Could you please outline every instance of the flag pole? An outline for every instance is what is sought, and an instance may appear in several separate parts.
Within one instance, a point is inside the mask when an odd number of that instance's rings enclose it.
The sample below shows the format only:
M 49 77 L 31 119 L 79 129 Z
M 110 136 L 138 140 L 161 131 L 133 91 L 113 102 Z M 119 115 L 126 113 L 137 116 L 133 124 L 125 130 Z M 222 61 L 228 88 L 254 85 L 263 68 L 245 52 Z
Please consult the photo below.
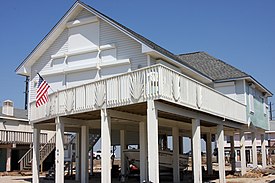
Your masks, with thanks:
M 39 73 L 38 71 L 37 74 L 43 81 L 44 79 Z M 49 84 L 50 87 L 49 87 L 54 94 L 55 92 L 51 87 Z M 45 81 L 46 81 L 46 80 L 45 79 Z

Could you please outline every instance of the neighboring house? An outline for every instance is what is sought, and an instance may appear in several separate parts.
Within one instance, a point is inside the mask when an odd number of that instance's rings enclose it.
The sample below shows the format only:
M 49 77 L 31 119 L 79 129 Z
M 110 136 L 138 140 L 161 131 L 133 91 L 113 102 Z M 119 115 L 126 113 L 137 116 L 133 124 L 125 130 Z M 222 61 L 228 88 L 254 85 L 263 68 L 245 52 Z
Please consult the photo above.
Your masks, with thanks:
M 270 164 L 275 164 L 275 120 L 271 120 L 270 123 L 270 127 L 269 131 L 266 131 L 268 143 L 268 160 Z
M 140 167 L 140 181 L 159 183 L 160 165 L 163 164 L 163 154 L 169 154 L 170 160 L 164 163 L 173 169 L 173 182 L 179 182 L 181 168 L 180 159 L 182 155 L 182 137 L 188 137 L 192 139 L 193 173 L 194 182 L 202 182 L 201 155 L 201 136 L 205 136 L 207 153 L 207 173 L 212 175 L 212 149 L 211 144 L 215 133 L 218 150 L 220 182 L 225 182 L 224 155 L 224 135 L 231 136 L 231 151 L 234 151 L 234 133 L 240 133 L 241 143 L 241 173 L 244 174 L 246 170 L 244 137 L 246 132 L 252 132 L 253 138 L 260 134 L 262 138 L 268 127 L 268 123 L 265 110 L 268 97 L 273 95 L 252 77 L 225 63 L 205 53 L 201 52 L 191 54 L 175 55 L 78 0 L 68 11 L 48 34 L 16 69 L 17 74 L 30 77 L 29 94 L 29 119 L 34 129 L 34 137 L 39 135 L 41 130 L 56 130 L 55 182 L 64 182 L 64 132 L 76 132 L 76 179 L 84 183 L 88 182 L 88 155 L 89 145 L 93 146 L 89 141 L 89 133 L 101 138 L 101 183 L 111 183 L 110 156 L 110 145 L 121 145 L 121 174 L 125 175 L 127 171 L 125 153 L 128 144 L 139 144 L 134 151 L 139 153 Z M 39 107 L 35 107 L 35 97 L 38 80 L 37 71 L 51 86 L 48 103 Z M 34 138 L 33 151 L 33 182 L 39 182 L 39 141 Z M 165 153 L 168 135 L 173 137 L 173 152 Z M 253 165 L 257 167 L 256 148 L 256 138 L 252 139 Z M 235 162 L 232 158 L 232 169 L 234 170 Z M 265 151 L 264 140 L 261 147 Z M 262 159 L 266 158 L 264 153 Z
M 33 133 L 33 127 L 29 123 L 27 110 L 14 108 L 13 102 L 10 100 L 6 100 L 0 108 L 0 172 L 9 171 L 27 170 L 31 170 L 31 166 L 32 156 L 28 155 L 32 155 Z M 52 143 L 55 138 L 55 132 L 51 131 L 43 130 L 40 134 L 40 142 L 43 148 L 41 148 L 41 152 L 43 159 L 41 162 L 43 163 L 43 170 L 47 170 L 54 165 L 54 157 L 55 141 Z M 64 159 L 68 162 L 71 161 L 71 157 L 73 152 L 70 145 L 73 139 L 71 140 L 74 136 L 73 134 L 65 134 L 65 155 Z M 29 157 L 28 161 L 26 158 Z
M 240 70 L 228 64 L 223 61 L 212 56 L 204 52 L 194 52 L 180 55 L 180 58 L 201 72 L 213 79 L 212 87 L 218 91 L 233 99 L 238 101 L 243 104 L 246 105 L 247 121 L 249 127 L 252 132 L 259 128 L 262 130 L 268 130 L 269 128 L 268 98 L 273 94 L 251 76 Z M 252 134 L 248 132 L 245 135 L 246 158 L 247 164 L 252 162 Z M 237 160 L 240 160 L 240 137 L 237 132 L 234 137 L 235 145 L 236 156 Z M 230 146 L 230 136 L 225 136 L 225 150 L 229 156 Z M 256 137 L 256 143 L 259 150 L 260 153 L 261 145 L 261 135 L 257 134 Z
M 29 122 L 26 110 L 14 108 L 12 100 L 6 100 L 0 108 L 0 172 L 7 171 L 11 171 L 20 169 L 18 161 L 30 148 L 33 142 L 32 132 L 33 132 L 32 128 L 29 124 Z M 40 136 L 41 138 L 41 143 L 47 143 L 47 134 L 42 132 Z
M 193 53 L 183 54 L 179 57 L 185 61 L 193 67 L 209 77 L 213 80 L 212 87 L 216 90 L 233 99 L 245 105 L 246 105 L 246 115 L 248 126 L 251 128 L 258 127 L 265 130 L 269 129 L 268 97 L 272 97 L 272 93 L 267 89 L 260 83 L 250 75 L 230 65 L 219 59 L 215 58 L 204 52 L 197 52 Z
M 252 135 L 250 132 L 246 132 L 248 133 L 245 133 L 245 150 L 246 160 L 246 164 L 253 163 L 253 159 L 252 154 L 253 156 L 252 147 Z M 238 133 L 234 134 L 234 144 L 235 150 L 234 152 L 236 156 L 235 157 L 236 161 L 240 161 L 241 160 L 240 155 L 240 149 L 241 145 L 240 140 L 240 135 L 241 134 Z M 226 161 L 229 163 L 231 152 L 231 141 L 230 136 L 226 136 L 225 139 L 225 149 Z M 262 143 L 260 134 L 256 136 L 256 141 L 257 153 L 260 154 L 261 154 L 261 147 Z M 267 147 L 265 155 L 266 153 L 267 155 L 268 147 L 268 143 L 266 142 L 265 141 L 266 149 Z

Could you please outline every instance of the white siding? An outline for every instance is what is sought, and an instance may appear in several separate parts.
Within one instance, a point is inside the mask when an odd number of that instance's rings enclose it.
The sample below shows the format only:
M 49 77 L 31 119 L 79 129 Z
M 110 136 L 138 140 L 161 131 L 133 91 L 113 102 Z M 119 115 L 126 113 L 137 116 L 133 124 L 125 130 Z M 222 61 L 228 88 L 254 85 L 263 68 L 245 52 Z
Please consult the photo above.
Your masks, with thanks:
M 5 119 L 5 123 L 0 122 L 0 130 L 14 131 L 31 132 L 32 132 L 31 124 L 30 126 L 28 123 L 29 122 L 22 122 L 14 120 L 11 120 Z
M 82 10 L 81 10 L 74 20 L 84 18 L 91 16 L 91 13 L 88 11 L 84 9 Z
M 100 45 L 112 44 L 113 42 L 116 46 L 117 50 L 117 59 L 120 60 L 126 59 L 130 59 L 131 63 L 131 69 L 134 70 L 138 69 L 138 67 L 143 67 L 147 66 L 147 60 L 146 55 L 142 54 L 141 49 L 141 44 L 137 42 L 131 38 L 115 28 L 107 23 L 103 21 L 100 21 Z
M 35 82 L 37 82 L 38 81 L 38 77 L 36 73 L 38 72 L 50 70 L 52 65 L 54 65 L 51 61 L 51 55 L 64 53 L 68 51 L 68 29 L 65 29 L 61 34 L 54 42 L 45 52 L 34 64 L 31 69 L 32 71 L 30 81 L 30 101 L 36 100 L 35 99 L 36 91 Z M 60 63 L 60 61 L 57 61 L 57 63 Z
M 66 28 L 54 42 L 34 64 L 33 63 L 30 84 L 30 102 L 35 100 L 36 91 L 38 79 L 37 72 L 42 73 L 43 77 L 50 85 L 52 89 L 48 92 L 59 90 L 92 81 L 100 77 L 99 72 L 102 78 L 108 77 L 114 75 L 147 66 L 147 60 L 145 55 L 141 51 L 141 44 L 136 41 L 102 20 L 99 20 L 99 22 L 95 24 L 85 25 L 75 28 Z M 91 32 L 99 33 L 98 42 L 92 38 L 87 40 L 82 47 L 87 47 L 109 46 L 108 48 L 101 51 L 100 57 L 97 50 L 87 53 L 82 53 L 78 55 L 69 55 L 67 59 L 63 55 L 66 53 L 70 52 L 69 48 L 76 50 L 81 46 L 79 41 L 71 39 L 70 35 L 77 35 L 78 31 L 85 37 L 85 35 Z M 82 10 L 76 17 L 69 21 L 90 17 L 88 16 L 95 16 L 86 10 Z M 96 66 L 100 62 L 106 65 L 98 72 Z M 87 29 L 96 28 L 89 25 L 98 25 L 97 30 L 86 31 Z M 111 65 L 117 61 L 123 64 Z M 68 69 L 64 75 L 63 69 Z M 73 45 L 69 45 L 69 43 L 77 43 Z M 130 59 L 130 64 L 126 62 Z M 75 70 L 77 66 L 79 70 Z M 82 28 L 84 30 L 78 30 Z M 93 46 L 89 45 L 93 43 Z
M 236 88 L 236 100 L 242 103 L 242 104 L 246 104 L 245 101 L 245 88 L 243 80 L 240 80 L 235 82 Z
M 220 83 L 214 84 L 214 88 L 218 91 L 229 97 L 233 99 L 237 99 L 236 98 L 235 83 L 233 82 L 223 82 L 225 83 Z
M 91 81 L 95 78 L 96 78 L 97 73 L 96 70 L 92 70 L 94 71 L 86 71 L 73 73 L 67 74 L 66 79 L 67 83 L 67 87 L 70 87 L 83 84 L 87 83 Z

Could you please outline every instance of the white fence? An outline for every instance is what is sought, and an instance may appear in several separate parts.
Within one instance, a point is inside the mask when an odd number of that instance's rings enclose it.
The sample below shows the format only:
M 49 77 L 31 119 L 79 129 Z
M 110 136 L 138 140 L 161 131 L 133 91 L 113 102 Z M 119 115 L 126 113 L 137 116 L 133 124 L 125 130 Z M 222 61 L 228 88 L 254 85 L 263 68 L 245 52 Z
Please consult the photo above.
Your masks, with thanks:
M 14 131 L 4 130 L 0 130 L 0 144 L 32 144 L 33 142 L 33 134 L 32 132 Z M 47 134 L 45 133 L 41 133 L 40 136 L 40 143 L 46 143 L 47 141 Z
M 232 99 L 197 81 L 162 65 L 155 65 L 144 68 L 87 84 L 67 89 L 53 93 L 49 97 L 49 102 L 45 105 L 41 106 L 37 108 L 34 101 L 31 104 L 31 113 L 30 120 L 33 121 L 56 117 L 56 115 L 62 115 L 78 113 L 97 110 L 105 106 L 108 108 L 128 105 L 145 101 L 149 99 L 161 99 L 197 110 L 240 122 L 246 123 L 246 106 Z

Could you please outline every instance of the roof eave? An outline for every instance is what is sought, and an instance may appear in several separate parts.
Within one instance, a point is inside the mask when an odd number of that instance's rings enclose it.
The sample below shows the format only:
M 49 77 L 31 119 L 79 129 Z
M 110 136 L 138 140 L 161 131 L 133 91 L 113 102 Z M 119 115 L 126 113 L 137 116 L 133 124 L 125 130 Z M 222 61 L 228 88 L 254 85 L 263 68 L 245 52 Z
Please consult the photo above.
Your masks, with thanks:
M 21 63 L 15 70 L 16 74 L 26 76 L 30 76 L 31 67 L 32 63 L 35 59 L 39 58 L 39 53 L 42 52 L 43 48 L 46 46 L 48 46 L 49 42 L 50 42 L 56 39 L 52 38 L 56 36 L 53 35 L 59 35 L 60 30 L 64 28 L 64 27 L 60 25 L 65 25 L 64 22 L 69 19 L 71 14 L 80 4 L 77 0 L 71 7 L 64 15 L 55 25 L 50 31 L 39 43 L 32 51 Z
M 29 122 L 29 120 L 24 118 L 20 118 L 11 116 L 12 117 L 6 116 L 0 116 L 0 119 L 13 120 L 25 122 Z

